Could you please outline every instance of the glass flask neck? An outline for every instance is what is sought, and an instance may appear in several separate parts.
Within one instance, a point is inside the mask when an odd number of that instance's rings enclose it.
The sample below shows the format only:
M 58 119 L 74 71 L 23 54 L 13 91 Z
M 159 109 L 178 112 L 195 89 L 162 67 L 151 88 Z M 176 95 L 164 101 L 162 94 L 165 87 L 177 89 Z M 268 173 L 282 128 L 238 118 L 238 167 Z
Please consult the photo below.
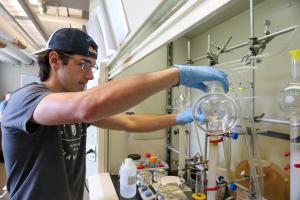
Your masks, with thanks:
M 300 82 L 300 59 L 291 58 L 291 70 L 292 78 L 292 82 Z
M 188 88 L 187 88 L 183 86 L 179 86 L 178 89 L 178 96 L 175 100 L 174 104 L 174 108 L 179 112 L 180 112 L 184 111 L 188 106 L 189 108 L 191 104 L 190 99 L 190 94 Z
M 220 82 L 216 81 L 210 81 L 207 83 L 208 91 L 206 92 L 211 93 L 224 93 L 224 90 Z

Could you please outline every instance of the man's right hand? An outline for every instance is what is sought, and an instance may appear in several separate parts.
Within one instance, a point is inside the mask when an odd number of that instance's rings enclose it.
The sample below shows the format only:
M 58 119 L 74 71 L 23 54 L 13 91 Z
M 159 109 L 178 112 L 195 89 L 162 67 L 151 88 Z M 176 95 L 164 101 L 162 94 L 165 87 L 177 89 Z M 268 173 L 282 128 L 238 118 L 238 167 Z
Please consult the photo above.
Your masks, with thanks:
M 225 92 L 228 92 L 229 88 L 229 84 L 227 78 L 227 74 L 220 70 L 212 67 L 204 66 L 194 66 L 178 65 L 174 65 L 179 71 L 180 75 L 179 80 L 179 84 L 188 87 L 193 88 L 197 88 L 205 92 L 207 92 L 207 87 L 205 83 L 204 82 L 208 81 L 212 81 L 214 80 L 219 81 L 222 85 L 224 89 Z

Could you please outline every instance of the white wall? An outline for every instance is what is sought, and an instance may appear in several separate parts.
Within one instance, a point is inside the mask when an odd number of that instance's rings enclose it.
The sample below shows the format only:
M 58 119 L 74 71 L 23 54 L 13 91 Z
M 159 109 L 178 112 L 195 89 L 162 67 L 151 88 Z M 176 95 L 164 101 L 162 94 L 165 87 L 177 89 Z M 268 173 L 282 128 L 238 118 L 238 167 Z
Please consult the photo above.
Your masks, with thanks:
M 12 91 L 20 87 L 21 83 L 21 75 L 37 75 L 38 71 L 37 72 L 38 68 L 37 67 L 29 66 L 15 66 L 10 64 L 4 63 L 0 63 L 0 99 L 2 100 L 8 91 Z M 6 179 L 5 173 L 4 164 L 0 163 L 0 189 L 5 185 Z
M 37 76 L 38 74 L 38 67 L 36 66 L 23 66 L 25 65 L 20 66 L 4 63 L 0 63 L 0 97 L 3 97 L 8 91 L 12 91 L 20 87 L 21 83 L 21 75 L 30 75 Z
M 256 96 L 259 96 L 256 100 L 256 114 L 266 113 L 266 117 L 278 119 L 286 119 L 286 116 L 280 111 L 276 98 L 279 92 L 289 80 L 290 72 L 290 67 L 288 51 L 290 49 L 300 48 L 300 34 L 298 33 L 289 47 L 279 54 L 264 60 L 258 67 L 255 74 Z M 207 35 L 211 34 L 213 43 L 222 44 L 227 40 L 229 36 L 233 36 L 233 40 L 229 43 L 229 47 L 246 41 L 249 36 L 249 11 L 245 11 L 229 20 L 212 28 L 192 39 L 191 48 L 192 46 L 192 59 L 206 54 L 207 44 Z M 275 0 L 266 0 L 255 7 L 255 32 L 257 36 L 261 36 L 264 29 L 264 20 L 267 19 L 271 20 L 270 32 L 274 32 L 286 28 L 299 23 L 300 19 L 300 1 L 292 1 L 292 5 L 290 8 L 287 1 Z M 281 168 L 289 162 L 288 158 L 283 157 L 282 153 L 289 150 L 289 142 L 287 141 L 263 136 L 259 136 L 259 140 L 261 147 L 261 154 L 263 159 L 273 162 Z M 243 159 L 247 159 L 243 143 L 240 138 L 240 140 L 233 142 L 233 168 Z M 285 36 L 281 36 L 275 39 L 268 46 L 266 52 L 279 50 L 283 45 L 287 44 L 289 33 Z M 225 55 L 220 55 L 220 63 L 241 58 L 249 50 L 244 48 Z M 262 130 L 272 130 L 289 134 L 288 127 L 268 124 L 259 124 L 258 127 Z M 191 139 L 191 150 L 194 154 L 198 149 L 195 140 L 196 135 L 194 130 Z M 192 95 L 194 101 L 201 96 L 198 91 L 193 90 Z M 195 62 L 195 65 L 207 65 L 207 60 Z M 244 76 L 239 76 L 243 83 L 248 77 Z M 183 44 L 181 48 L 186 48 Z M 247 74 L 251 77 L 250 73 Z
M 117 174 L 122 161 L 126 158 L 128 154 L 135 153 L 142 154 L 148 152 L 152 154 L 157 156 L 161 159 L 165 160 L 166 150 L 166 129 L 148 133 L 128 133 L 121 131 L 110 131 L 109 140 L 109 173 Z M 161 70 L 165 68 L 167 64 L 167 50 L 165 46 L 164 46 L 130 68 L 126 70 L 115 78 L 118 78 L 134 74 L 144 73 L 148 72 Z M 134 111 L 137 114 L 161 114 L 166 113 L 166 91 L 162 91 L 150 97 L 138 105 L 128 111 Z

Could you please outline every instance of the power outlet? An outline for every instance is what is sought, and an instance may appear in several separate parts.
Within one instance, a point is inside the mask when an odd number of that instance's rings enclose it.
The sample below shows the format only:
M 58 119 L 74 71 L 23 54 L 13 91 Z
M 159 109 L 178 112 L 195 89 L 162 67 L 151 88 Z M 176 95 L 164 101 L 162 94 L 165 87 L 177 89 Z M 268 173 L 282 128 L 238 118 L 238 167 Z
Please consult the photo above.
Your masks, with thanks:
M 96 145 L 88 145 L 87 153 L 86 156 L 87 160 L 94 162 L 96 162 Z

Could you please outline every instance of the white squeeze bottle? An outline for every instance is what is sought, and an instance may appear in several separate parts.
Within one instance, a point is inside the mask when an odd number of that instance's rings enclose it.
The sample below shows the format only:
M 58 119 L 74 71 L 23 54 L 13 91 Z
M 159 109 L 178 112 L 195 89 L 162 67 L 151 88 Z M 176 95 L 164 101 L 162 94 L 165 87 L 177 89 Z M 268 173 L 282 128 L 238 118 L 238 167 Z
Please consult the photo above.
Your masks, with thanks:
M 137 169 L 135 164 L 131 158 L 126 158 L 124 163 L 121 165 L 119 173 L 120 175 L 120 195 L 124 198 L 131 198 L 135 196 L 136 194 L 136 181 Z

